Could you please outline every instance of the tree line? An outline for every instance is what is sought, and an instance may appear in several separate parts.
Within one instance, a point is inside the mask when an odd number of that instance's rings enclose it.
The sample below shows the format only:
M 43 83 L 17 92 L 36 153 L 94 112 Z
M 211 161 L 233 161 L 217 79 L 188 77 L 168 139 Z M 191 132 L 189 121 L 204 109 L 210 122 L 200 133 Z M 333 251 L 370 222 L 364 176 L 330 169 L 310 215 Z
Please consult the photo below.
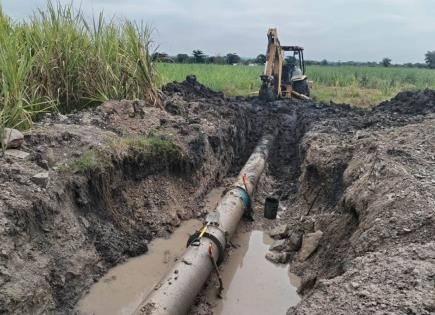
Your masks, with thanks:
M 197 63 L 202 64 L 206 63 L 211 64 L 263 64 L 266 62 L 266 56 L 263 54 L 258 55 L 256 58 L 241 58 L 238 54 L 234 53 L 229 53 L 223 56 L 219 55 L 213 56 L 206 55 L 203 51 L 198 49 L 199 50 L 193 50 L 191 55 L 185 53 L 181 53 L 174 56 L 170 56 L 165 53 L 157 52 L 153 54 L 153 61 L 176 63 Z
M 243 58 L 235 53 L 229 53 L 223 56 L 219 55 L 213 56 L 206 55 L 202 50 L 196 49 L 198 50 L 193 50 L 191 55 L 185 53 L 181 53 L 174 56 L 170 56 L 166 53 L 162 52 L 155 52 L 152 57 L 154 61 L 161 62 L 178 63 L 219 64 L 228 64 L 232 65 L 237 64 L 251 65 L 254 64 L 263 65 L 266 61 L 266 55 L 260 54 L 255 58 Z M 421 68 L 426 68 L 435 69 L 435 51 L 428 51 L 425 55 L 425 63 L 413 63 L 393 64 L 391 58 L 385 57 L 379 62 L 370 61 L 366 62 L 346 61 L 347 62 L 337 61 L 329 61 L 325 59 L 320 61 L 312 60 L 305 60 L 306 65 L 319 65 L 342 66 L 361 66 L 376 67 L 380 66 L 387 67 L 398 67 Z M 289 61 L 293 59 L 291 56 L 285 58 Z

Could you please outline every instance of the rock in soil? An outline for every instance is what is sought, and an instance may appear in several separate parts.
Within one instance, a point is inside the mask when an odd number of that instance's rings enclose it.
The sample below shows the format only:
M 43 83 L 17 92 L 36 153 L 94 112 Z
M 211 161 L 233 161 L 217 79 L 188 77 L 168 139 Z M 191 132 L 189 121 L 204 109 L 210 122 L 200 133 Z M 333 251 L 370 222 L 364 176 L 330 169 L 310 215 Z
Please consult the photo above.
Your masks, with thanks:
M 10 157 L 22 160 L 28 159 L 27 158 L 31 155 L 28 153 L 20 150 L 14 149 L 9 149 L 5 151 L 5 155 L 8 157 Z
M 24 140 L 24 136 L 19 130 L 10 128 L 4 128 L 3 133 L 2 143 L 5 148 L 13 148 L 15 149 L 20 148 Z
M 269 249 L 271 251 L 283 251 L 287 250 L 289 246 L 288 245 L 288 240 L 286 239 L 282 239 L 280 240 L 275 240 L 272 244 Z
M 49 180 L 49 173 L 47 172 L 43 172 L 36 174 L 30 178 L 36 184 L 44 188 L 46 188 L 48 184 Z
M 288 224 L 282 224 L 276 227 L 272 230 L 269 233 L 270 236 L 275 239 L 282 239 L 286 237 L 288 232 L 289 228 Z
M 278 252 L 268 252 L 265 257 L 270 261 L 274 263 L 280 264 L 284 264 L 289 262 L 291 255 L 290 253 L 286 252 L 276 253 Z
M 296 230 L 289 232 L 288 243 L 288 247 L 287 247 L 289 251 L 298 251 L 301 247 L 302 243 L 303 233 L 297 230 Z
M 298 254 L 298 258 L 300 261 L 304 261 L 309 258 L 312 253 L 316 250 L 319 245 L 321 239 L 323 235 L 322 231 L 318 230 L 317 232 L 311 233 L 306 234 L 303 236 L 302 245 L 300 250 Z

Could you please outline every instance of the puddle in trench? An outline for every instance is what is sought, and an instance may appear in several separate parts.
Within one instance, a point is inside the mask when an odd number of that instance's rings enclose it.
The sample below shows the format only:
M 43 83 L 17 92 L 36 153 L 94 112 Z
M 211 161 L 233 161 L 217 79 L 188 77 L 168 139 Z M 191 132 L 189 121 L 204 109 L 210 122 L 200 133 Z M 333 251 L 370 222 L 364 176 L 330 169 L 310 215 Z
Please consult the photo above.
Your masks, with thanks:
M 245 233 L 237 233 L 233 238 L 232 243 L 241 246 L 234 249 L 227 262 L 223 266 L 221 274 L 225 290 L 224 289 L 223 299 L 216 298 L 217 288 L 211 287 L 207 289 L 207 300 L 213 307 L 213 314 L 223 314 L 227 315 L 238 314 L 262 315 L 265 314 L 286 314 L 287 309 L 291 306 L 295 305 L 301 300 L 296 291 L 301 279 L 297 276 L 288 272 L 288 265 L 276 265 L 265 259 L 269 247 L 273 241 L 267 234 L 261 231 L 254 231 Z
M 285 314 L 288 308 L 300 301 L 296 291 L 298 284 L 298 278 L 289 274 L 287 265 L 276 265 L 266 260 L 265 255 L 272 241 L 268 235 L 260 231 L 254 231 L 247 233 L 237 233 L 231 242 L 240 246 L 232 251 L 230 258 L 223 267 L 222 274 L 225 289 L 223 301 L 216 298 L 216 288 L 209 287 L 207 292 L 208 302 L 215 306 L 213 310 L 213 314 L 239 314 L 242 308 L 244 314 Z M 171 235 L 169 239 L 155 239 L 149 245 L 149 251 L 144 255 L 130 259 L 125 263 L 110 269 L 106 275 L 90 288 L 90 292 L 79 302 L 76 310 L 78 314 L 112 315 L 117 314 L 132 314 L 141 302 L 158 282 L 173 265 L 175 258 L 180 256 L 185 249 L 185 245 L 189 234 L 201 227 L 202 223 L 196 219 L 183 222 Z M 215 188 L 205 198 L 207 211 L 213 211 L 222 196 L 223 188 Z
M 79 314 L 111 315 L 126 314 L 132 314 L 141 302 L 158 282 L 174 264 L 175 258 L 180 256 L 185 249 L 185 245 L 189 235 L 202 226 L 202 222 L 197 220 L 190 220 L 184 222 L 172 233 L 168 239 L 155 239 L 149 244 L 147 253 L 141 256 L 130 259 L 126 262 L 109 270 L 107 274 L 95 284 L 91 287 L 90 292 L 80 300 L 76 309 Z M 209 212 L 214 210 L 221 198 L 224 188 L 218 187 L 213 189 L 206 195 L 204 208 Z
M 195 230 L 200 228 L 202 224 L 199 220 L 191 220 L 181 223 L 183 224 L 172 233 L 169 239 L 155 239 L 149 245 L 149 251 L 144 255 L 130 259 L 125 263 L 113 268 L 101 279 L 91 287 L 90 291 L 79 303 L 77 309 L 79 314 L 111 315 L 120 314 L 132 314 L 141 302 L 158 282 L 173 265 L 175 258 L 179 256 L 185 249 L 186 242 L 190 233 Z

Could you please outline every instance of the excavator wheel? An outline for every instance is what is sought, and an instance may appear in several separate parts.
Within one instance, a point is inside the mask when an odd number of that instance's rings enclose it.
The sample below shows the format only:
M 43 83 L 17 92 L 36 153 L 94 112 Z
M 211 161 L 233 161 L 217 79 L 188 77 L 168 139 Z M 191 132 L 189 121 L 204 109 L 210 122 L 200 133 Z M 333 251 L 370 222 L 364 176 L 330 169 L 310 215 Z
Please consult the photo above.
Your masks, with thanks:
M 295 92 L 302 94 L 308 97 L 310 96 L 310 92 L 309 87 L 307 80 L 308 79 L 303 79 L 305 80 L 295 81 L 293 83 L 293 88 Z

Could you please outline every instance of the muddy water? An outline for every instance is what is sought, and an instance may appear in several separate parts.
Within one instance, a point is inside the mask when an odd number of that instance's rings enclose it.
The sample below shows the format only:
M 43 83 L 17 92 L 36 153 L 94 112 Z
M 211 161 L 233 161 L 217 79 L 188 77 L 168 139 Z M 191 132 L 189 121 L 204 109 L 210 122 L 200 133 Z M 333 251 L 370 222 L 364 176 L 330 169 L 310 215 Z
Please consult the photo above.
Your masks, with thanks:
M 284 314 L 289 306 L 296 304 L 299 300 L 296 290 L 298 279 L 287 273 L 287 267 L 273 264 L 264 258 L 267 251 L 272 241 L 268 235 L 260 231 L 254 231 L 246 233 L 237 233 L 233 239 L 232 243 L 238 245 L 232 252 L 228 260 L 222 267 L 222 275 L 225 289 L 223 300 L 216 299 L 216 289 L 210 286 L 206 293 L 208 302 L 213 304 L 213 314 L 240 314 L 242 309 L 244 314 Z M 141 302 L 158 282 L 173 265 L 176 258 L 180 256 L 184 250 L 189 233 L 201 227 L 201 222 L 197 220 L 190 220 L 182 223 L 168 239 L 155 239 L 149 245 L 149 250 L 147 254 L 130 259 L 125 263 L 113 268 L 98 282 L 92 287 L 87 295 L 79 302 L 76 310 L 78 314 L 112 315 L 133 313 Z M 214 210 L 222 196 L 224 188 L 215 188 L 206 197 L 205 209 L 210 212 Z
M 180 256 L 184 249 L 188 237 L 192 232 L 201 227 L 201 222 L 197 220 L 186 221 L 178 228 L 177 228 L 169 239 L 157 239 L 152 241 L 149 245 L 149 251 L 144 255 L 130 259 L 125 263 L 113 268 L 91 288 L 89 293 L 79 302 L 77 309 L 78 314 L 112 315 L 119 314 L 131 314 L 151 290 L 173 265 L 175 258 Z M 224 188 L 218 187 L 211 190 L 205 198 L 205 204 L 204 209 L 209 212 L 215 209 L 223 194 Z
M 143 299 L 150 292 L 152 288 L 165 274 L 172 266 L 176 257 L 179 257 L 184 250 L 189 233 L 201 227 L 201 222 L 197 220 L 186 221 L 167 239 L 156 239 L 150 243 L 148 253 L 138 257 L 130 259 L 125 263 L 113 268 L 98 282 L 93 286 L 88 294 L 78 303 L 78 314 L 112 315 L 119 314 L 132 314 Z
M 216 288 L 207 288 L 207 301 L 213 305 L 213 314 L 248 314 L 252 315 L 275 314 L 286 314 L 287 309 L 291 306 L 296 305 L 300 299 L 296 291 L 300 283 L 300 278 L 288 272 L 288 265 L 275 265 L 264 258 L 273 240 L 265 233 L 261 231 L 254 231 L 246 233 L 237 233 L 231 242 L 238 247 L 231 254 L 228 260 L 222 267 L 222 277 L 225 290 L 224 289 L 223 299 L 216 299 Z

